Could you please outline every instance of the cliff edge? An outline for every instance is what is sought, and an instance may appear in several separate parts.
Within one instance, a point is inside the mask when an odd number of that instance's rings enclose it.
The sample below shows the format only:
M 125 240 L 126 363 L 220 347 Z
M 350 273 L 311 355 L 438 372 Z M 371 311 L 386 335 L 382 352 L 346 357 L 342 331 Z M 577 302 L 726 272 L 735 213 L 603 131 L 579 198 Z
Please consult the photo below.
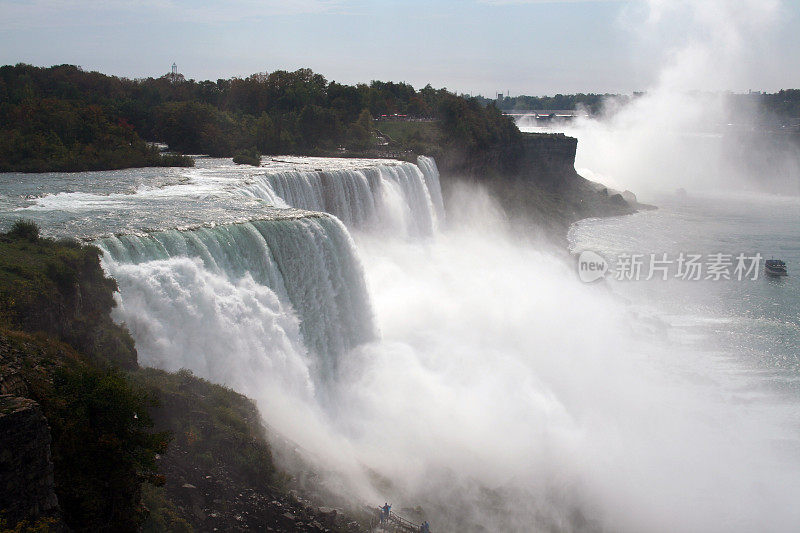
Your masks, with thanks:
M 574 168 L 578 139 L 561 134 L 522 133 L 516 151 L 514 162 L 506 172 L 487 174 L 442 168 L 442 185 L 445 191 L 461 180 L 479 184 L 484 187 L 497 199 L 512 220 L 526 226 L 536 228 L 546 240 L 562 242 L 571 223 L 584 218 L 626 215 L 650 207 L 638 203 L 631 192 L 620 193 L 580 176 Z

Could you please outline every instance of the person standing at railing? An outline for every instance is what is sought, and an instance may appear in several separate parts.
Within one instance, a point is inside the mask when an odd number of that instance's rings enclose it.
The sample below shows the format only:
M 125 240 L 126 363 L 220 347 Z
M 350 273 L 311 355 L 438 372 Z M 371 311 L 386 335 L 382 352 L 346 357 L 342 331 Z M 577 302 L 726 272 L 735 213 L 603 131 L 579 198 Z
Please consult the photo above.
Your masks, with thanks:
M 391 505 L 389 505 L 387 501 L 385 504 L 381 509 L 382 510 L 381 517 L 381 523 L 384 523 L 388 521 L 390 515 Z
M 429 521 L 425 521 L 421 524 L 420 529 L 419 528 L 420 533 L 430 533 L 430 526 L 428 522 Z

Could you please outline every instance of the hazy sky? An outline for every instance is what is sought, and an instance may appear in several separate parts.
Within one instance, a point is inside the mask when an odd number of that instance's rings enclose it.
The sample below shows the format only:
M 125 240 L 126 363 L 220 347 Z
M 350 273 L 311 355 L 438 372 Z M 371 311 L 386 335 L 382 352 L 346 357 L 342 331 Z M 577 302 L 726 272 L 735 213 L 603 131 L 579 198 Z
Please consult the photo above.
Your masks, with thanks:
M 490 95 L 500 90 L 518 94 L 553 94 L 559 92 L 627 92 L 648 88 L 656 80 L 663 64 L 689 43 L 707 44 L 713 56 L 715 48 L 728 46 L 728 33 L 734 32 L 745 45 L 733 63 L 736 76 L 692 81 L 691 89 L 772 90 L 800 85 L 800 0 L 765 0 L 771 17 L 763 21 L 761 5 L 748 14 L 745 0 L 437 0 L 265 0 L 201 1 L 173 0 L 32 0 L 0 0 L 0 64 L 23 62 L 44 66 L 69 63 L 106 73 L 134 77 L 157 76 L 167 72 L 174 61 L 186 78 L 211 79 L 308 66 L 331 80 L 350 83 L 379 79 L 410 82 L 417 87 L 427 85 Z M 757 26 L 750 25 L 750 19 L 760 20 Z

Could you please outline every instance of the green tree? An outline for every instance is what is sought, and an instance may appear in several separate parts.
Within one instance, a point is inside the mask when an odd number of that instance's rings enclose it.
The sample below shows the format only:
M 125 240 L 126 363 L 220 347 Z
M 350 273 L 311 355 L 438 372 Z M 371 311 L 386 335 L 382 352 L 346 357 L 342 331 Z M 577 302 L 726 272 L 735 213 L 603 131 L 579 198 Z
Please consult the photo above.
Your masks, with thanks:
M 372 142 L 374 129 L 372 116 L 369 110 L 365 108 L 361 112 L 358 118 L 350 127 L 350 144 L 351 148 L 361 150 L 369 148 Z

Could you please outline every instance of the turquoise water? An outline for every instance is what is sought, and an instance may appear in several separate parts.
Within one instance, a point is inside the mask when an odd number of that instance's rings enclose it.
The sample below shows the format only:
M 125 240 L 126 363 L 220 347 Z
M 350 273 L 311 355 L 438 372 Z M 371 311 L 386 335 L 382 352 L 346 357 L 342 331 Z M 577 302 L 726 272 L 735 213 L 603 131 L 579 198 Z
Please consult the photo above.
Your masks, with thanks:
M 592 219 L 579 222 L 571 230 L 570 239 L 572 251 L 594 250 L 613 262 L 621 254 L 666 254 L 673 259 L 680 253 L 751 255 L 759 253 L 766 259 L 773 257 L 786 261 L 789 276 L 779 278 L 763 276 L 763 262 L 757 279 L 692 281 L 673 278 L 633 281 L 608 280 L 607 284 L 614 293 L 628 300 L 639 312 L 659 317 L 671 326 L 668 331 L 681 342 L 691 344 L 717 356 L 730 358 L 762 378 L 762 385 L 800 397 L 800 294 L 800 198 L 783 196 L 751 195 L 722 195 L 684 198 L 664 197 L 656 199 L 660 209 L 612 219 Z

